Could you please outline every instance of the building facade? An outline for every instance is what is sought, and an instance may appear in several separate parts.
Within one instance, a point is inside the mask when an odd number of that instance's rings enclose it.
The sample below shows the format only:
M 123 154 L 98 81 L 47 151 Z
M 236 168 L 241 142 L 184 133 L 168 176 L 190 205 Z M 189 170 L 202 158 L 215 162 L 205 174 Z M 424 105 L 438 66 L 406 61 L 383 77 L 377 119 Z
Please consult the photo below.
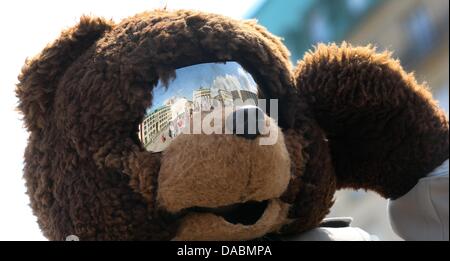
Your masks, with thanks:
M 145 117 L 143 121 L 140 125 L 140 138 L 143 142 L 145 147 L 152 142 L 157 135 L 162 131 L 167 128 L 172 118 L 171 106 L 164 105 L 149 114 Z
M 215 102 L 219 104 L 217 104 L 214 105 L 216 106 L 220 106 L 218 105 L 226 106 L 224 107 L 233 105 L 233 97 L 230 91 L 222 89 L 219 89 L 218 91 L 218 95 L 215 97 L 214 98 Z
M 194 90 L 193 93 L 193 99 L 194 111 L 210 111 L 213 105 L 212 100 L 211 93 L 211 89 L 207 88 L 199 88 L 201 89 Z
M 255 93 L 250 91 L 244 90 L 234 90 L 236 91 L 231 91 L 231 93 L 233 100 L 238 102 L 239 103 L 252 103 L 255 105 L 259 104 L 258 103 L 258 95 Z

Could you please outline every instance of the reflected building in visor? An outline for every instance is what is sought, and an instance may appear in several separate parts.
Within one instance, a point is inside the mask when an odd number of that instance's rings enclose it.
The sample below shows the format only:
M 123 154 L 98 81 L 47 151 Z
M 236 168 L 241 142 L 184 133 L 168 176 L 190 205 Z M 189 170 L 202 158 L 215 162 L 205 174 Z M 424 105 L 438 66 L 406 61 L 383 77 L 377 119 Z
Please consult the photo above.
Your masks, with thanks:
M 181 134 L 187 122 L 190 118 L 191 111 L 193 111 L 193 103 L 185 98 L 177 98 L 171 105 L 171 111 L 172 113 L 171 120 L 169 124 L 168 139 L 172 139 L 176 137 Z
M 257 94 L 251 91 L 243 90 L 236 90 L 231 92 L 233 100 L 236 101 L 243 102 L 241 103 L 250 102 L 254 103 L 254 105 L 257 105 L 258 103 L 258 98 Z
M 221 107 L 226 107 L 232 109 L 236 106 L 240 106 L 249 101 L 249 100 L 257 106 L 259 89 L 251 75 L 236 62 L 228 62 L 224 63 L 210 63 L 194 65 L 177 69 L 174 78 L 167 83 L 159 82 L 152 90 L 153 94 L 152 106 L 146 109 L 148 113 L 139 127 L 139 137 L 146 149 L 152 152 L 162 152 L 168 147 L 172 140 L 187 130 L 191 131 L 190 127 L 198 123 L 196 119 L 204 120 L 211 113 L 216 113 L 215 109 L 221 109 Z M 203 123 L 199 121 L 199 126 L 203 127 Z
M 218 95 L 214 97 L 214 107 L 217 107 L 221 105 L 225 106 L 225 107 L 234 105 L 233 104 L 233 97 L 231 93 L 227 90 L 218 89 Z
M 211 90 L 212 89 L 200 87 L 202 88 L 193 91 L 193 98 L 194 110 L 195 112 L 202 111 L 210 111 L 212 108 L 213 104 L 211 94 Z
M 164 105 L 146 116 L 140 126 L 140 138 L 143 142 L 146 147 L 150 143 L 163 131 L 167 128 L 172 118 L 171 106 Z

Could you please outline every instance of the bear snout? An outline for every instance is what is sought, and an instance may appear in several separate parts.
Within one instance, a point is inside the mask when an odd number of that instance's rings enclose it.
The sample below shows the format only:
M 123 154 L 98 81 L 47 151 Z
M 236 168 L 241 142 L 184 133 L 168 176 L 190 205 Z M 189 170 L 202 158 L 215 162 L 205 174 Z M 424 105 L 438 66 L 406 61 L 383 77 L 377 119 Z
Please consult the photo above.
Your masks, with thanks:
M 158 181 L 157 203 L 160 207 L 172 213 L 176 213 L 182 210 L 195 207 L 208 208 L 215 208 L 253 201 L 259 202 L 280 197 L 286 189 L 290 180 L 290 160 L 281 130 L 272 123 L 270 127 L 279 132 L 276 143 L 271 145 L 260 145 L 259 138 L 253 139 L 244 139 L 235 135 L 207 135 L 203 134 L 197 135 L 179 135 L 163 153 Z

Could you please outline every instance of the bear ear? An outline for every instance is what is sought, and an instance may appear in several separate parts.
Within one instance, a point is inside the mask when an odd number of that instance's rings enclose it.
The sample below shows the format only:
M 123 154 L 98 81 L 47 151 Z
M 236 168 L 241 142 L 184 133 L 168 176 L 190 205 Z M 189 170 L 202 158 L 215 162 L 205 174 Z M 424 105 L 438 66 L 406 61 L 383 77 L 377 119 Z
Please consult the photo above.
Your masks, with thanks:
M 449 128 L 448 119 L 433 99 L 426 86 L 417 83 L 413 75 L 405 72 L 398 61 L 393 59 L 388 52 L 378 53 L 371 47 L 353 47 L 345 43 L 340 46 L 334 45 L 320 45 L 313 51 L 307 54 L 299 63 L 295 73 L 297 90 L 300 98 L 306 100 L 320 126 L 326 132 L 337 178 L 338 188 L 371 189 L 388 198 L 396 198 L 405 194 L 416 184 L 419 179 L 425 176 L 449 157 Z
M 25 123 L 29 131 L 34 131 L 44 128 L 46 120 L 51 109 L 51 105 L 59 80 L 69 66 L 91 46 L 98 39 L 107 31 L 111 29 L 113 25 L 112 21 L 108 21 L 101 18 L 82 16 L 79 23 L 75 26 L 67 30 L 62 32 L 59 38 L 49 45 L 39 54 L 31 59 L 26 61 L 21 73 L 18 78 L 19 82 L 16 87 L 16 94 L 19 99 L 18 109 L 23 113 Z

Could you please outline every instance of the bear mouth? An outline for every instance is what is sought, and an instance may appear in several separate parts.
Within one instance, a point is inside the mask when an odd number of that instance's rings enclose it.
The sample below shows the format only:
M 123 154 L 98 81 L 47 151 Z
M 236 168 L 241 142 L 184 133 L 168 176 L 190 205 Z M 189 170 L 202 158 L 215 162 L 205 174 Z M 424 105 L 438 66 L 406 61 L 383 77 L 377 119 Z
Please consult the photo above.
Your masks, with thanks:
M 269 201 L 265 200 L 260 202 L 252 201 L 243 203 L 239 203 L 221 207 L 215 208 L 195 207 L 187 209 L 189 213 L 210 213 L 221 217 L 230 223 L 235 225 L 240 224 L 247 226 L 254 225 L 257 221 L 261 219 L 267 208 Z

